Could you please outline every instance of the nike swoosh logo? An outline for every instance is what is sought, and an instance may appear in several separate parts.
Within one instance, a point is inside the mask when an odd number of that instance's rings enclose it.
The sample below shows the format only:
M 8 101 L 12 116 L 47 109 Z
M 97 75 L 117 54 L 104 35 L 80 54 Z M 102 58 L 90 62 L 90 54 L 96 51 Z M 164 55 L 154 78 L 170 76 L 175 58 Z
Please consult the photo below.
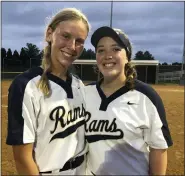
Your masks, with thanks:
M 137 103 L 131 103 L 130 101 L 126 103 L 129 105 L 133 105 Z

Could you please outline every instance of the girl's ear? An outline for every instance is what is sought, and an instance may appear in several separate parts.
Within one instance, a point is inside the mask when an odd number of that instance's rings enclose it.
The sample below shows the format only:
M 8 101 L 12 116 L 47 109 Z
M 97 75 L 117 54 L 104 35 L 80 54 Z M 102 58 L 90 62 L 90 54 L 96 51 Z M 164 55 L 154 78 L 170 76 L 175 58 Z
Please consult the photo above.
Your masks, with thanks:
M 46 40 L 48 43 L 51 42 L 52 38 L 53 29 L 52 31 L 51 27 L 48 27 L 47 31 L 46 32 Z

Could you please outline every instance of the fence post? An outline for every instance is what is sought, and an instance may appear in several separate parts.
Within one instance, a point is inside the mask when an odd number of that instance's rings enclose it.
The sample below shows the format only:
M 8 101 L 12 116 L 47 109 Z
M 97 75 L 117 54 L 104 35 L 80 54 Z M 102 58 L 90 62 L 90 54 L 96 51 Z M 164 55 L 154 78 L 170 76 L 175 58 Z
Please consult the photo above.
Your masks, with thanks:
M 156 65 L 156 75 L 155 84 L 158 84 L 159 74 L 159 65 Z

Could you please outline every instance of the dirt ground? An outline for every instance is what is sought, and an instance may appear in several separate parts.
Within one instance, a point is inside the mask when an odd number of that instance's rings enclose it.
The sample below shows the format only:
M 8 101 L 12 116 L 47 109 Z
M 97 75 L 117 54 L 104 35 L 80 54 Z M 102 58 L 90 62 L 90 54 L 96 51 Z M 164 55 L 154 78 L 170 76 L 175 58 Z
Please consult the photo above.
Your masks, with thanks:
M 152 85 L 153 88 L 158 92 L 162 99 L 166 110 L 166 113 L 169 126 L 173 141 L 173 146 L 169 148 L 168 153 L 168 162 L 167 175 L 184 175 L 184 88 L 183 86 L 175 85 Z M 8 88 L 10 84 L 10 81 L 2 81 L 2 86 L 1 111 L 2 115 L 1 128 L 2 126 L 1 133 L 2 136 L 1 141 L 2 155 L 1 170 L 1 174 L 4 175 L 16 175 L 16 172 L 15 165 L 12 153 L 12 149 L 11 146 L 6 145 L 7 125 L 7 94 Z

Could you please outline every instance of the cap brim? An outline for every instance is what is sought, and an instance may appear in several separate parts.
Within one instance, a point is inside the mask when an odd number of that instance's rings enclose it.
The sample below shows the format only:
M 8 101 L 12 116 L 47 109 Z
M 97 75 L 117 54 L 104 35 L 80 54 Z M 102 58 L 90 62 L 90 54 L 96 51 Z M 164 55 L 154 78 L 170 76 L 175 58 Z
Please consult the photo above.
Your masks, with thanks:
M 102 27 L 96 30 L 93 34 L 91 38 L 91 44 L 96 48 L 98 43 L 101 38 L 106 37 L 110 37 L 117 41 L 119 44 L 122 44 L 122 42 L 119 37 L 117 33 L 112 28 L 105 26 L 103 27 Z

